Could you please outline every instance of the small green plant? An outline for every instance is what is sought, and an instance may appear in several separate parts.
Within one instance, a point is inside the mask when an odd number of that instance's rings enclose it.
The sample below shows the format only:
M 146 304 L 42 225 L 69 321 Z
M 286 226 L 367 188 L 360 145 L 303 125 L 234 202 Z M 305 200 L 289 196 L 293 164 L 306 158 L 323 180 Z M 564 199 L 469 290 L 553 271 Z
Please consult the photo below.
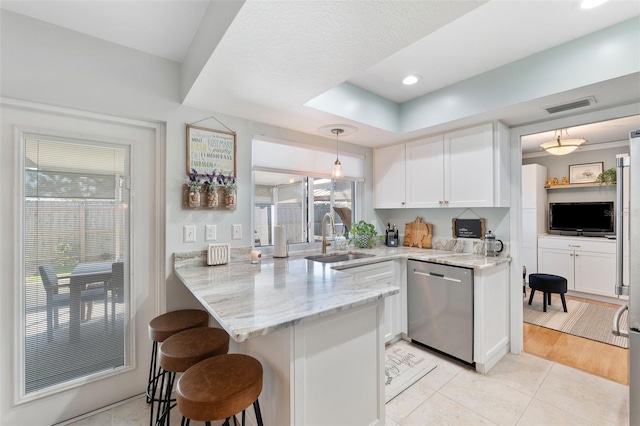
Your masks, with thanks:
M 611 185 L 616 184 L 616 169 L 614 168 L 610 168 L 600 173 L 596 179 L 596 182 L 600 183 L 602 185 Z
M 350 233 L 353 237 L 349 242 L 349 244 L 353 243 L 356 247 L 361 248 L 371 248 L 377 244 L 375 238 L 377 234 L 374 226 L 362 220 L 352 225 L 354 226 L 350 229 Z

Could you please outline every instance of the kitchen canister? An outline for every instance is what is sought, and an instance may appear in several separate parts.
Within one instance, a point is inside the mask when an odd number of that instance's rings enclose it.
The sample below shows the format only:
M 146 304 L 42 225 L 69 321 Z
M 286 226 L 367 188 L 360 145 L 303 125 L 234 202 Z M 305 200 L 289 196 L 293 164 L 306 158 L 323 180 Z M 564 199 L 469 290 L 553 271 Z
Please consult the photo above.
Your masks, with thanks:
M 278 258 L 283 258 L 288 257 L 288 245 L 287 243 L 285 225 L 276 225 L 274 232 L 274 250 L 273 257 Z

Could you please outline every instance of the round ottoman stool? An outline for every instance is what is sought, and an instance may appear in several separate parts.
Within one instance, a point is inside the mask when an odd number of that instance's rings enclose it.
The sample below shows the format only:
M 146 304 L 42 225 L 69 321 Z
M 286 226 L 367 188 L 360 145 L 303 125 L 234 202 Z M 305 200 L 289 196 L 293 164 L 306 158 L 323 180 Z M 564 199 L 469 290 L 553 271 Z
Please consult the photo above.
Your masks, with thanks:
M 567 291 L 567 280 L 563 277 L 551 274 L 538 273 L 529 275 L 529 287 L 531 288 L 531 292 L 529 300 L 529 305 L 531 305 L 536 290 L 543 292 L 543 311 L 547 312 L 547 303 L 551 306 L 551 294 L 556 293 L 560 294 L 564 312 L 567 312 L 566 301 L 564 296 Z

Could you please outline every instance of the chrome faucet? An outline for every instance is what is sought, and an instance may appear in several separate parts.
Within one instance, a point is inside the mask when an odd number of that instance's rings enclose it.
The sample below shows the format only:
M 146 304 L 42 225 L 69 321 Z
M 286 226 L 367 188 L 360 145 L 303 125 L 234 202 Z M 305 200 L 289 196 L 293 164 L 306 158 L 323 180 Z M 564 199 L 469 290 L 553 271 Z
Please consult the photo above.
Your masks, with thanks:
M 332 235 L 336 236 L 335 235 L 336 231 L 335 226 L 335 222 L 333 217 L 331 213 L 327 212 L 323 217 L 322 222 L 322 254 L 326 254 L 326 248 L 330 243 L 327 241 L 326 236 L 326 225 L 325 220 L 327 217 L 329 218 L 332 230 Z

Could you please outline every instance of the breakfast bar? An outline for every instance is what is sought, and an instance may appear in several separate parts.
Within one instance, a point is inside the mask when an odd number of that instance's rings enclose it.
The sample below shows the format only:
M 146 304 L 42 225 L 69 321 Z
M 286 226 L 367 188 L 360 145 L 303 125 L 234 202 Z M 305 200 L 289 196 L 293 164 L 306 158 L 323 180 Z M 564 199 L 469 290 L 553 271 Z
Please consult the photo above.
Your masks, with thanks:
M 301 256 L 279 259 L 268 258 L 255 265 L 246 260 L 218 266 L 206 266 L 206 259 L 202 253 L 175 254 L 174 265 L 177 276 L 221 327 L 226 330 L 235 342 L 230 351 L 248 354 L 260 360 L 264 369 L 264 383 L 260 401 L 265 424 L 294 425 L 384 424 L 384 337 L 385 299 L 400 293 L 400 281 L 394 285 L 375 279 L 364 279 L 339 270 L 408 257 L 438 259 L 442 262 L 467 262 L 482 269 L 480 257 L 433 250 L 379 248 L 373 251 L 377 256 L 335 263 L 325 263 L 309 260 Z

